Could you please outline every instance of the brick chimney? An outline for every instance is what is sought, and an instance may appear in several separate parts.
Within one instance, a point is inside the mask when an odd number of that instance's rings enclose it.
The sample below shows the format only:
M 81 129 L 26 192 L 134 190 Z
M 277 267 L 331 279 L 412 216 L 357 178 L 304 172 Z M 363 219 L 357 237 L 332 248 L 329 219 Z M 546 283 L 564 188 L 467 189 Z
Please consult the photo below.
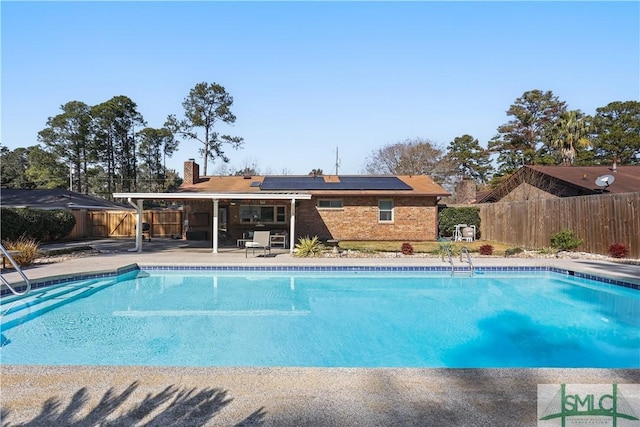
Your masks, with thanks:
M 470 179 L 463 179 L 456 184 L 456 204 L 471 204 L 475 203 L 476 199 L 476 184 L 474 180 Z
M 194 159 L 190 159 L 184 162 L 184 179 L 183 183 L 186 185 L 192 185 L 200 181 L 199 170 L 199 166 Z

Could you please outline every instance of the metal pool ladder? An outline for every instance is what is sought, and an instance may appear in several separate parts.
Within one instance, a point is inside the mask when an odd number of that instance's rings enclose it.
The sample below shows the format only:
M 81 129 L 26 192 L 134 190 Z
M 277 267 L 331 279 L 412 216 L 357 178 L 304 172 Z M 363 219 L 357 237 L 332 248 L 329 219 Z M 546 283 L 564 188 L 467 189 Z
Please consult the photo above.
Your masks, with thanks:
M 452 259 L 450 246 L 446 245 L 448 246 L 444 246 L 441 254 L 442 256 L 442 260 L 444 263 L 445 259 L 445 254 L 446 254 L 448 258 L 448 262 L 450 263 L 451 267 L 451 275 L 453 276 L 455 271 L 454 268 L 453 259 Z
M 474 272 L 474 267 L 467 247 L 466 246 L 462 246 L 460 252 L 460 261 L 462 262 L 466 262 L 470 265 L 469 266 L 470 275 L 473 276 Z M 466 260 L 464 259 L 463 258 L 463 253 L 466 254 Z
M 468 271 L 472 277 L 474 273 L 474 268 L 467 246 L 462 246 L 460 252 L 460 261 L 465 262 L 469 264 L 469 269 Z M 456 272 L 453 260 L 451 253 L 451 248 L 448 246 L 444 246 L 442 253 L 442 261 L 445 262 L 445 253 L 447 256 L 447 260 L 451 266 L 451 275 L 454 276 Z M 466 259 L 463 259 L 463 253 L 466 254 Z M 465 272 L 468 270 L 463 270 L 460 272 Z
M 18 291 L 7 281 L 5 277 L 0 274 L 0 278 L 2 283 L 14 294 L 19 296 L 26 295 L 31 289 L 31 282 L 24 273 L 20 267 L 15 261 L 11 255 L 9 251 L 8 252 L 0 242 L 0 251 L 2 252 L 2 256 L 9 260 L 16 271 L 19 273 L 26 285 L 26 288 L 22 291 Z

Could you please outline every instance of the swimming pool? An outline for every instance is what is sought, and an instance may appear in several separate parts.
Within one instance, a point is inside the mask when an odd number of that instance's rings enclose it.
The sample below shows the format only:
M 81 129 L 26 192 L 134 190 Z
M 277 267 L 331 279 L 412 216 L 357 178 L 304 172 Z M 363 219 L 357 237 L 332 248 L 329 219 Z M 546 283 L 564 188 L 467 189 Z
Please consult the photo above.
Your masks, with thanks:
M 96 277 L 36 290 L 27 299 L 3 298 L 2 343 L 0 354 L 2 364 L 44 365 L 269 366 L 358 367 L 603 367 L 640 368 L 640 291 L 549 271 L 512 272 L 480 271 L 473 277 L 437 272 L 396 269 L 363 269 L 312 271 L 289 269 L 224 271 L 213 269 L 164 270 L 159 268 L 132 271 L 116 277 Z

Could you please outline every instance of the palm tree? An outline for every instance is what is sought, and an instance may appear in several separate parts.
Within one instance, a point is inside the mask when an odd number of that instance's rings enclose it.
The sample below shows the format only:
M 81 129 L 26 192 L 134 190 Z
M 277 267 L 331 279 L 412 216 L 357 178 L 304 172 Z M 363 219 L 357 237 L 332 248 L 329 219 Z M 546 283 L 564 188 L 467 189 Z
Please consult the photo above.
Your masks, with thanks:
M 584 148 L 590 146 L 590 142 L 588 137 L 589 131 L 589 127 L 587 123 L 585 115 L 579 110 L 573 110 L 569 111 L 565 111 L 561 113 L 559 119 L 553 127 L 552 144 L 554 148 L 559 149 L 563 164 L 568 165 L 573 164 L 576 154 L 576 148 Z

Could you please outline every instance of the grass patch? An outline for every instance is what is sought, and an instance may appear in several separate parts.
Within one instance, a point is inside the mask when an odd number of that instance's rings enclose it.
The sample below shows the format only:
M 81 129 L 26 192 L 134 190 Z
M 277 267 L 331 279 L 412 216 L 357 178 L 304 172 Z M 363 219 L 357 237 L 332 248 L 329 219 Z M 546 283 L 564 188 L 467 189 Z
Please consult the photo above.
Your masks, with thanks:
M 407 241 L 340 241 L 339 247 L 344 250 L 352 250 L 366 253 L 385 252 L 401 252 L 402 245 Z M 481 246 L 488 244 L 493 245 L 493 255 L 504 256 L 505 251 L 511 247 L 511 246 L 498 242 L 478 241 L 472 242 L 450 242 L 453 252 L 458 253 L 462 246 L 466 246 L 470 252 L 474 252 L 478 253 Z M 413 253 L 428 253 L 436 255 L 440 253 L 440 246 L 443 242 L 433 241 L 423 241 L 419 242 L 410 242 L 413 248 Z

